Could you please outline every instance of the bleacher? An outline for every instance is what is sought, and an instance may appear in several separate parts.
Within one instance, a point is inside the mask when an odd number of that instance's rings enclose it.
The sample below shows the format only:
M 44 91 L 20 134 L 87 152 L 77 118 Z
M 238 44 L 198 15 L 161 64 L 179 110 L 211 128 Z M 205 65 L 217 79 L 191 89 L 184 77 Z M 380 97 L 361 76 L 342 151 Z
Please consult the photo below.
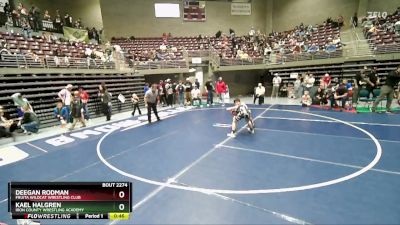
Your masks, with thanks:
M 394 24 L 398 21 L 400 20 L 400 14 L 392 14 L 394 15 L 389 15 L 385 18 L 378 18 L 379 22 L 378 29 L 377 33 L 375 33 L 371 34 L 368 40 L 371 46 L 375 53 L 375 54 L 394 53 L 400 53 L 400 33 L 397 33 L 393 30 L 395 29 L 391 30 L 381 29 L 382 24 L 387 22 L 390 23 Z M 375 18 L 369 18 L 367 19 L 374 20 L 376 19 Z M 365 35 L 367 35 L 367 30 L 364 31 Z
M 114 62 L 105 62 L 100 59 L 96 59 L 89 62 L 86 60 L 85 49 L 89 48 L 103 53 L 101 46 L 93 44 L 89 44 L 78 42 L 62 42 L 56 43 L 53 41 L 49 41 L 41 36 L 35 36 L 31 38 L 25 38 L 19 33 L 0 32 L 0 41 L 7 45 L 7 49 L 11 54 L 2 53 L 0 63 L 0 67 L 13 67 L 36 68 L 54 68 L 58 67 L 79 68 L 96 68 L 111 69 L 115 68 Z M 60 57 L 60 65 L 55 65 L 54 58 L 55 51 L 59 51 L 61 53 L 62 57 Z M 32 53 L 37 55 L 39 59 L 32 59 Z M 64 57 L 68 57 L 68 63 L 64 63 Z
M 99 98 L 97 96 L 99 83 L 105 82 L 112 96 L 113 107 L 113 113 L 127 111 L 131 110 L 130 98 L 132 93 L 136 93 L 143 100 L 143 95 L 144 77 L 140 75 L 134 74 L 109 73 L 96 74 L 88 72 L 89 73 L 74 73 L 62 74 L 58 73 L 52 74 L 47 73 L 5 74 L 0 74 L 0 104 L 4 107 L 11 118 L 16 118 L 16 108 L 13 103 L 10 96 L 15 93 L 20 93 L 29 100 L 39 117 L 41 123 L 41 127 L 48 127 L 58 124 L 53 115 L 53 110 L 58 99 L 57 93 L 68 84 L 74 85 L 74 91 L 79 86 L 83 86 L 90 96 L 89 105 L 89 110 L 92 118 L 103 116 L 101 109 Z M 120 93 L 128 100 L 122 104 L 117 98 Z
M 308 72 L 313 74 L 317 83 L 324 75 L 326 73 L 330 74 L 332 78 L 346 79 L 353 80 L 355 77 L 357 72 L 361 71 L 365 66 L 369 68 L 377 67 L 378 75 L 382 84 L 384 84 L 385 79 L 389 72 L 394 70 L 399 65 L 399 61 L 393 60 L 394 61 L 388 60 L 390 61 L 373 61 L 351 62 L 340 63 L 334 64 L 330 63 L 325 65 L 307 66 L 292 67 L 288 68 L 271 69 L 269 73 L 278 73 L 282 79 L 282 83 L 292 83 L 295 81 L 295 77 L 290 77 L 291 74 L 297 74 L 301 75 Z

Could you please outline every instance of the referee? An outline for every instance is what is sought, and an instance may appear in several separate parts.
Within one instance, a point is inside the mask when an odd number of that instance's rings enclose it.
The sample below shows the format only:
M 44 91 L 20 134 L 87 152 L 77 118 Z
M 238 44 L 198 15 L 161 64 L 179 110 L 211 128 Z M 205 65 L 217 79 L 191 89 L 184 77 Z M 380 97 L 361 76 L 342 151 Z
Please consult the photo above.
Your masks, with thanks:
M 400 65 L 398 66 L 397 66 L 396 70 L 389 72 L 384 85 L 381 88 L 380 94 L 376 99 L 371 109 L 372 112 L 376 112 L 376 108 L 379 103 L 380 102 L 386 98 L 387 102 L 386 103 L 386 111 L 387 113 L 391 113 L 392 111 L 390 107 L 391 107 L 392 100 L 394 96 L 394 87 L 399 83 L 400 79 Z
M 151 88 L 145 93 L 145 97 L 144 98 L 146 106 L 147 106 L 148 122 L 151 123 L 151 111 L 152 109 L 154 113 L 157 118 L 157 121 L 160 121 L 160 119 L 157 112 L 157 103 L 159 99 L 158 95 L 157 84 L 152 84 Z

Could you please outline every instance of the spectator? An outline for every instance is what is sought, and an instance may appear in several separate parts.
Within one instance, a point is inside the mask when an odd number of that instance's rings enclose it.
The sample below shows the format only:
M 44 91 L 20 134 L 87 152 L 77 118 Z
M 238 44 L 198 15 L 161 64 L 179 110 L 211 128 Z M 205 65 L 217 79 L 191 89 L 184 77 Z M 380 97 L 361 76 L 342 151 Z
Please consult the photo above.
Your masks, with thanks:
M 79 91 L 80 99 L 82 103 L 82 106 L 84 114 L 84 119 L 88 120 L 90 119 L 90 115 L 88 107 L 89 98 L 89 94 L 84 89 L 81 85 L 78 89 Z
M 149 89 L 149 84 L 147 83 L 145 83 L 144 88 L 144 95 Z
M 73 122 L 69 130 L 73 130 L 74 129 L 76 124 L 78 121 L 82 124 L 81 128 L 86 127 L 86 126 L 83 114 L 84 111 L 82 102 L 80 98 L 80 94 L 79 91 L 75 91 L 74 94 L 73 98 L 72 96 L 71 109 L 71 115 L 73 119 Z
M 194 85 L 194 89 L 191 92 L 191 94 L 193 105 L 199 105 L 200 107 L 201 103 L 201 93 L 199 89 L 196 85 Z M 196 103 L 197 102 L 199 103 Z
M 48 11 L 49 10 L 45 10 L 45 12 L 43 16 L 43 20 L 50 21 L 51 21 L 51 17 Z
M 101 83 L 103 84 L 99 85 L 99 90 L 98 95 L 102 104 L 103 113 L 106 115 L 106 120 L 109 121 L 111 120 L 112 102 L 112 97 L 111 93 L 109 93 L 105 84 L 106 83 Z
M 338 88 L 336 90 L 331 96 L 330 102 L 331 104 L 331 108 L 337 106 L 337 101 L 341 101 L 341 108 L 344 109 L 346 104 L 346 102 L 348 99 L 348 91 L 346 86 L 347 84 L 347 80 L 343 80 L 342 84 L 340 84 Z
M 313 87 L 315 82 L 315 78 L 314 78 L 313 74 L 307 74 L 309 75 L 305 77 L 305 90 L 309 91 L 310 92 L 312 88 Z
M 340 14 L 337 20 L 337 22 L 339 26 L 340 27 L 344 26 L 344 17 L 341 15 Z
M 271 98 L 274 97 L 278 97 L 279 93 L 279 88 L 282 81 L 282 80 L 277 72 L 276 74 L 275 72 L 274 77 L 272 81 L 273 86 L 272 91 Z
M 28 100 L 21 95 L 21 93 L 16 93 L 11 96 L 11 97 L 14 103 L 17 107 L 17 113 L 18 117 L 23 117 L 23 108 L 27 106 L 31 109 L 29 110 L 33 112 L 33 109 L 31 105 Z
M 395 32 L 397 35 L 400 35 L 400 20 L 396 21 L 398 22 L 395 22 L 394 26 Z
M 139 100 L 140 100 L 138 96 L 134 93 L 133 92 L 131 99 L 131 101 L 133 105 L 133 110 L 131 114 L 132 114 L 133 117 L 137 108 L 140 116 L 141 115 L 142 115 L 139 105 Z
M 303 107 L 308 107 L 312 104 L 312 100 L 310 94 L 308 93 L 310 92 L 306 90 L 305 92 L 304 90 L 304 94 L 303 94 L 301 102 Z
M 69 117 L 67 108 L 64 106 L 62 105 L 64 104 L 60 101 L 61 102 L 57 102 L 56 106 L 53 111 L 54 112 L 54 116 L 59 122 L 60 120 L 61 128 L 64 128 L 66 126 L 67 122 L 67 118 Z
M 59 32 L 62 32 L 62 28 L 63 24 L 61 16 L 59 12 L 59 10 L 57 10 L 56 13 L 56 15 L 54 19 L 54 25 L 55 29 Z
M 64 119 L 66 119 L 67 123 L 71 122 L 70 117 L 69 119 L 69 115 L 71 112 L 71 90 L 72 92 L 73 85 L 69 84 L 67 86 L 58 93 L 58 96 L 61 100 L 63 104 L 66 108 L 68 113 L 68 117 Z
M 192 99 L 191 92 L 193 88 L 192 82 L 191 82 L 189 78 L 187 78 L 185 84 L 185 105 L 192 105 Z
M 36 114 L 32 111 L 31 111 L 30 107 L 26 105 L 23 109 L 24 113 L 24 115 L 21 121 L 20 120 L 21 127 L 24 131 L 24 133 L 29 135 L 32 133 L 38 133 L 39 129 L 39 124 L 40 126 L 39 120 Z
M 366 82 L 366 89 L 367 89 L 369 93 L 368 97 L 369 96 L 372 94 L 374 98 L 377 97 L 374 91 L 373 90 L 377 88 L 377 84 L 378 86 L 380 82 L 378 75 L 377 77 L 377 69 L 375 66 L 367 75 L 365 80 Z
M 288 97 L 288 89 L 286 84 L 282 84 L 284 85 L 280 88 L 280 96 L 283 97 Z
M 28 12 L 27 10 L 21 2 L 18 5 L 17 9 L 20 15 L 20 19 L 23 19 L 28 20 Z
M 34 32 L 38 32 L 36 31 L 41 30 L 40 17 L 40 13 L 39 9 L 35 6 L 32 6 L 29 12 L 29 23 Z
M 4 5 L 3 9 L 5 16 L 6 14 L 6 20 L 7 18 L 6 24 L 11 18 L 11 8 L 8 2 L 7 1 Z
M 207 106 L 209 106 L 213 104 L 213 92 L 215 91 L 214 86 L 210 78 L 206 83 L 205 85 L 205 89 L 207 94 Z
M 316 92 L 314 97 L 313 100 L 313 104 L 318 105 L 326 105 L 328 103 L 327 100 L 327 99 L 324 89 L 323 89 L 320 87 L 318 87 L 317 92 Z
M 159 102 L 159 97 L 157 88 L 157 84 L 153 84 L 149 90 L 146 93 L 144 98 L 146 106 L 147 106 L 148 122 L 151 123 L 151 111 L 152 109 L 157 119 L 157 121 L 159 121 L 161 120 L 159 116 L 158 117 L 157 106 L 157 102 Z
M 70 16 L 67 12 L 64 17 L 64 25 L 68 27 L 72 27 L 73 23 L 73 19 L 72 16 Z
M 6 41 L 2 40 L 0 40 L 0 60 L 3 60 L 2 55 L 9 55 L 12 53 L 9 51 L 9 47 Z
M 377 31 L 382 31 L 377 28 L 377 24 L 376 24 L 374 25 L 367 31 L 366 36 L 367 39 L 371 39 L 372 34 L 373 35 L 375 35 L 379 32 Z
M 358 25 L 358 18 L 357 13 L 356 11 L 351 19 L 351 22 L 354 27 L 357 27 Z
M 180 80 L 177 86 L 176 85 L 176 89 L 178 96 L 179 105 L 182 106 L 184 105 L 184 98 L 185 86 L 183 84 L 181 80 Z
M 17 127 L 17 125 L 13 120 L 9 120 L 5 118 L 5 112 L 3 107 L 1 105 L 0 108 L 0 138 L 2 137 L 6 137 L 6 138 L 10 137 L 14 137 L 13 134 L 13 130 L 14 132 Z
M 391 112 L 391 105 L 394 95 L 394 87 L 399 83 L 400 79 L 400 65 L 398 66 L 397 66 L 396 70 L 390 72 L 387 77 L 385 83 L 381 88 L 380 94 L 377 98 L 373 104 L 372 109 L 371 107 L 372 112 L 375 112 L 377 106 L 382 100 L 386 98 L 387 99 L 386 106 L 386 112 L 390 113 Z
M 336 46 L 332 41 L 330 42 L 326 45 L 325 50 L 327 53 L 332 53 L 336 51 Z
M 14 28 L 15 27 L 19 27 L 21 25 L 20 20 L 21 16 L 18 10 L 17 9 L 13 9 L 15 10 L 12 10 L 12 14 L 11 14 Z
M 321 85 L 323 89 L 326 89 L 331 83 L 331 77 L 327 72 L 322 79 L 322 81 Z
M 264 103 L 265 89 L 264 85 L 263 87 L 262 84 L 263 83 L 258 83 L 258 85 L 259 86 L 255 87 L 254 99 L 253 104 L 255 104 L 256 100 L 257 98 L 258 100 L 258 104 L 261 105 Z
M 295 99 L 300 98 L 302 93 L 301 82 L 300 76 L 297 76 L 296 81 L 294 83 L 294 95 Z
M 32 30 L 30 25 L 26 19 L 22 19 L 22 29 L 23 35 L 25 39 L 32 38 Z
M 222 77 L 219 77 L 217 82 L 216 85 L 216 92 L 218 96 L 219 100 L 223 107 L 225 105 L 224 103 L 225 95 L 227 91 L 227 86 L 223 80 L 222 81 Z
M 160 80 L 158 86 L 158 92 L 160 99 L 160 104 L 161 102 L 162 106 L 165 106 L 167 103 L 166 97 L 165 86 L 165 82 L 162 80 Z
M 200 88 L 200 84 L 197 78 L 196 77 L 194 84 L 195 82 L 195 87 L 196 85 L 199 90 Z
M 311 53 L 315 53 L 319 51 L 319 49 L 318 45 L 315 44 L 315 43 L 311 43 L 313 44 L 308 48 L 307 52 Z
M 173 106 L 176 105 L 177 99 L 176 101 L 177 96 L 177 92 L 176 90 L 177 84 L 175 81 L 172 85 L 173 97 L 172 104 Z
M 173 106 L 173 90 L 171 82 L 171 79 L 168 78 L 166 81 L 165 87 L 166 97 L 167 106 L 173 107 L 171 106 Z

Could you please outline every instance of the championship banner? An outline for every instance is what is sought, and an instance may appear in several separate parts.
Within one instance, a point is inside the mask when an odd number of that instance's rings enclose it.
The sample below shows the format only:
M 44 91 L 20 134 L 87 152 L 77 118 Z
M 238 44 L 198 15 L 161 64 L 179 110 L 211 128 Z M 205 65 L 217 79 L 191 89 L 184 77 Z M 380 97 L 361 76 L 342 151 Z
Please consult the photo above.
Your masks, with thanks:
M 4 7 L 6 3 L 9 3 L 9 0 L 0 0 L 0 12 L 4 12 Z
M 86 30 L 77 29 L 69 27 L 65 27 L 65 26 L 63 27 L 64 37 L 68 40 L 69 40 L 77 42 L 89 42 L 88 31 Z
M 183 11 L 183 20 L 186 22 L 202 22 L 206 21 L 206 1 L 184 0 Z

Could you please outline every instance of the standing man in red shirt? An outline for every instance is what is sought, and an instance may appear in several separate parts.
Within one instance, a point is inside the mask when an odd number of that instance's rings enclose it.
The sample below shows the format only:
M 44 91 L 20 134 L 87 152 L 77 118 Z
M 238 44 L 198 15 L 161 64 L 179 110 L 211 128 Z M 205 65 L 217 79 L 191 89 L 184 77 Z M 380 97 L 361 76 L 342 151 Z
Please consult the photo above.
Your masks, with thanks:
M 90 114 L 88 110 L 88 108 L 89 94 L 83 89 L 84 88 L 80 86 L 79 89 L 79 93 L 82 104 L 82 106 L 84 113 L 84 118 L 85 120 L 89 120 L 90 118 Z
M 323 89 L 325 89 L 329 86 L 331 82 L 331 78 L 329 74 L 327 72 L 322 79 L 323 83 L 322 81 Z
M 227 91 L 227 87 L 225 83 L 222 79 L 222 77 L 219 77 L 217 82 L 216 83 L 216 92 L 218 96 L 219 100 L 223 107 L 225 105 L 224 103 L 224 99 L 226 91 Z

